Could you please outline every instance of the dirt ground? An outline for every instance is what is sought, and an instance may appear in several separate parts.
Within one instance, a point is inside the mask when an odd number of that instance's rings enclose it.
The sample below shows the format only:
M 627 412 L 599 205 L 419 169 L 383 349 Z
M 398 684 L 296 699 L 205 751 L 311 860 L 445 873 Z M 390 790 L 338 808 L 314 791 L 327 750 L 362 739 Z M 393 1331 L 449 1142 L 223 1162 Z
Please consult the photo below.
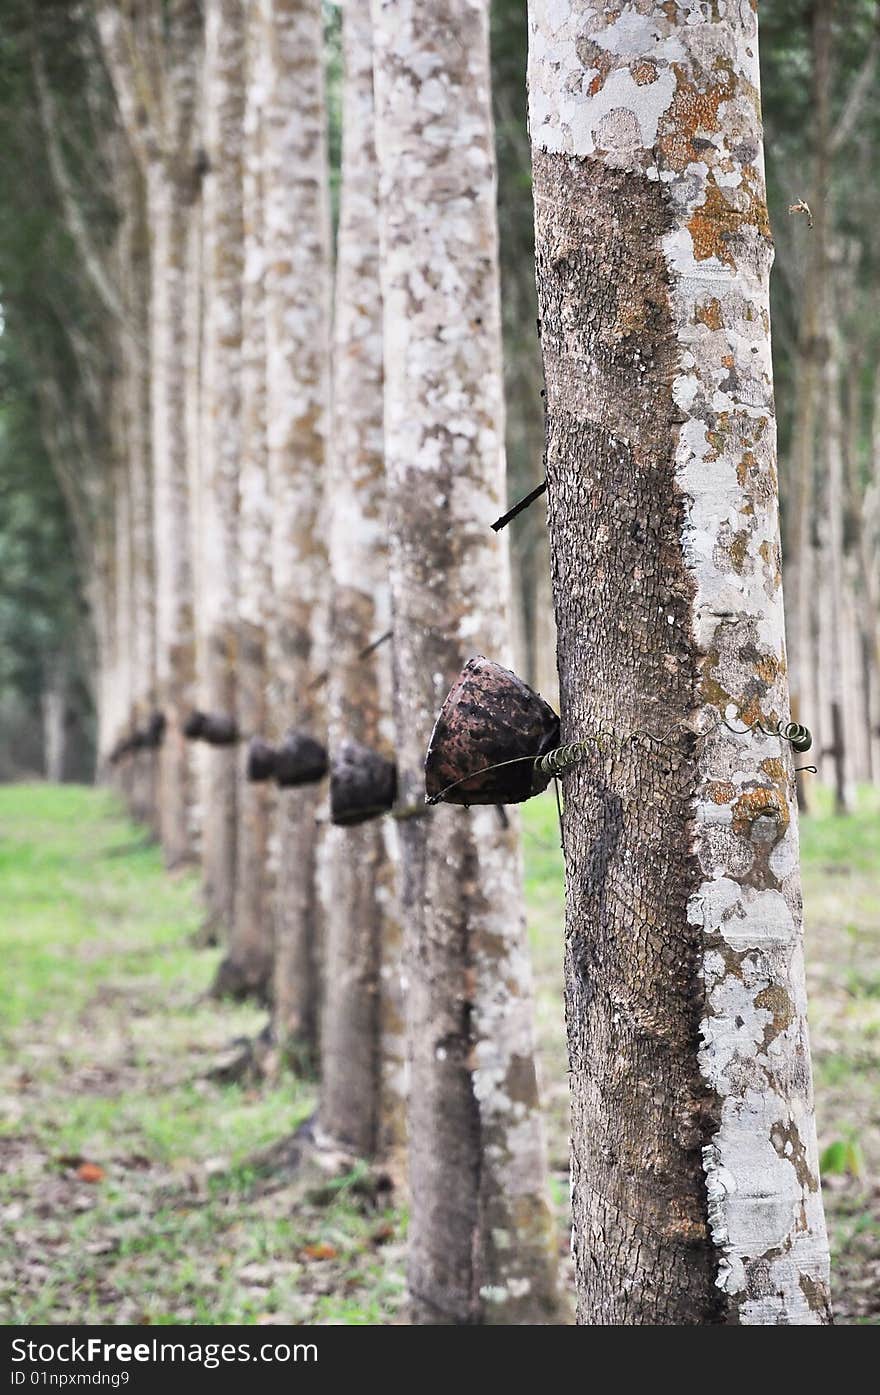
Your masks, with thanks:
M 254 1035 L 264 1023 L 260 1012 L 207 999 L 218 953 L 193 948 L 200 910 L 194 880 L 168 877 L 141 832 L 125 822 L 106 793 L 73 787 L 0 788 L 0 939 L 5 971 L 0 997 L 0 1319 L 6 1323 L 390 1323 L 402 1321 L 405 1218 L 363 1168 L 307 1181 L 271 1174 L 254 1163 L 260 1150 L 290 1135 L 314 1108 L 314 1088 L 289 1078 L 272 1087 L 219 1083 L 211 1070 L 236 1038 Z M 858 816 L 843 821 L 821 814 L 806 822 L 803 833 L 812 1036 L 838 1322 L 880 1323 L 880 812 L 867 800 Z M 541 799 L 525 808 L 527 890 L 538 987 L 538 1032 L 563 1274 L 567 1284 L 567 1078 L 560 995 L 562 884 L 554 805 Z

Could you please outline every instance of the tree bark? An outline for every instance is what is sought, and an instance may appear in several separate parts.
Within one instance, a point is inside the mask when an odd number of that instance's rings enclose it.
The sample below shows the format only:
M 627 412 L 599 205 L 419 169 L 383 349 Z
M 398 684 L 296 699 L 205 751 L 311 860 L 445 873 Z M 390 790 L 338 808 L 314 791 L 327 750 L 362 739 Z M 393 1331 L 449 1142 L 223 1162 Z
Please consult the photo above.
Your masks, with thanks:
M 319 0 L 262 0 L 266 59 L 266 97 L 264 130 L 268 463 L 273 512 L 271 545 L 275 615 L 269 650 L 275 738 L 292 724 L 322 742 L 326 739 L 323 695 L 318 680 L 322 672 L 326 565 L 322 505 L 329 397 L 330 229 L 324 90 L 322 9 Z M 317 813 L 324 791 L 313 785 L 284 791 L 279 798 L 273 1017 L 274 1033 L 282 1052 L 312 1059 L 317 1055 L 320 990 L 320 928 L 316 877 Z
M 44 745 L 45 777 L 49 783 L 60 783 L 64 780 L 66 747 L 67 668 L 64 655 L 59 654 L 47 667 L 44 689 L 42 696 L 42 710 Z
M 330 560 L 333 587 L 328 695 L 330 756 L 345 740 L 354 740 L 393 759 L 390 644 L 363 653 L 391 625 L 383 446 L 382 303 L 379 283 L 378 174 L 375 157 L 370 0 L 347 0 L 343 15 L 343 74 L 341 187 L 337 255 L 332 431 L 328 473 L 328 499 L 331 507 Z M 401 930 L 390 845 L 394 825 L 375 819 L 357 826 L 330 828 L 324 849 L 326 962 L 326 993 L 322 1037 L 321 1128 L 331 1139 L 363 1157 L 401 1155 L 405 1132 L 405 1041 L 400 966 Z
M 789 625 L 791 657 L 791 706 L 794 719 L 808 724 L 818 685 L 810 678 L 814 671 L 811 655 L 816 591 L 811 564 L 819 432 L 819 411 L 823 390 L 823 374 L 829 353 L 828 333 L 822 315 L 824 281 L 828 274 L 829 205 L 831 121 L 830 117 L 832 22 L 836 0 L 823 0 L 812 9 L 812 103 L 813 107 L 811 217 L 804 281 L 801 290 L 801 312 L 796 359 L 796 395 L 791 448 L 793 506 L 791 527 L 787 530 L 786 547 L 791 563 L 793 625 Z M 799 806 L 804 813 L 810 807 L 806 783 L 798 780 Z
M 203 182 L 203 278 L 205 299 L 202 386 L 201 500 L 203 509 L 202 561 L 199 618 L 202 634 L 200 649 L 204 664 L 200 686 L 202 710 L 235 716 L 236 694 L 238 477 L 241 443 L 242 274 L 243 270 L 242 151 L 244 108 L 244 11 L 242 0 L 216 0 L 205 11 L 204 108 L 206 172 Z M 207 757 L 205 800 L 202 824 L 202 865 L 208 915 L 228 934 L 233 924 L 235 890 L 238 750 L 233 746 L 212 748 Z
M 267 642 L 273 619 L 271 559 L 271 501 L 269 492 L 266 412 L 265 269 L 263 214 L 263 96 L 265 84 L 265 60 L 260 41 L 260 17 L 257 5 L 250 5 L 247 24 L 247 76 L 243 165 L 244 277 L 243 281 L 242 446 L 239 498 L 239 622 L 236 696 L 239 728 L 244 733 L 265 736 L 269 729 Z M 247 991 L 252 982 L 264 993 L 271 976 L 273 949 L 273 889 L 269 855 L 269 835 L 277 798 L 272 784 L 243 782 L 240 786 L 235 912 L 224 973 L 235 991 Z
M 573 1109 L 572 1180 L 579 1321 L 594 1324 L 808 1324 L 828 1322 L 828 1254 L 820 1192 L 806 1025 L 796 807 L 791 752 L 779 738 L 745 730 L 758 720 L 770 729 L 789 718 L 781 593 L 768 291 L 772 247 L 765 205 L 756 16 L 748 5 L 698 13 L 658 3 L 614 8 L 532 0 L 529 78 L 541 340 L 547 388 L 548 487 L 564 741 L 615 733 L 565 773 L 566 993 Z
M 424 802 L 424 762 L 434 718 L 463 662 L 477 651 L 503 660 L 508 650 L 509 581 L 505 541 L 489 528 L 505 505 L 504 441 L 494 155 L 489 86 L 487 7 L 483 0 L 374 0 L 374 65 L 384 304 L 385 432 L 395 656 L 395 715 L 401 809 L 418 811 Z M 545 1150 L 533 1055 L 531 970 L 524 932 L 517 820 L 503 826 L 496 809 L 441 809 L 400 821 L 410 1069 L 409 1140 L 411 1209 L 408 1278 L 413 1320 L 419 1323 L 529 1323 L 549 1320 L 556 1303 L 556 1268 L 546 1191 Z
M 97 21 L 103 50 L 125 130 L 145 175 L 150 242 L 150 404 L 155 552 L 157 699 L 168 721 L 159 761 L 160 830 L 166 861 L 170 867 L 191 860 L 193 849 L 191 757 L 181 730 L 194 699 L 195 655 L 186 445 L 187 433 L 185 374 L 186 257 L 188 212 L 193 192 L 192 138 L 200 32 L 200 10 L 196 0 L 169 0 L 165 28 L 155 23 L 155 10 L 121 8 L 107 0 L 97 4 Z
M 824 485 L 820 526 L 821 584 L 828 587 L 831 618 L 827 648 L 823 648 L 822 660 L 827 669 L 831 711 L 831 737 L 830 752 L 836 814 L 851 813 L 852 793 L 849 772 L 849 728 L 846 719 L 848 660 L 846 644 L 846 608 L 844 562 L 844 496 L 843 441 L 838 364 L 839 344 L 834 322 L 834 309 L 831 288 L 832 269 L 826 258 L 822 281 L 823 321 L 828 347 L 822 375 L 823 417 L 820 439 L 824 448 Z
M 149 245 L 143 179 L 131 155 L 124 164 L 123 217 L 129 225 L 126 264 L 123 270 L 123 290 L 126 320 L 130 330 L 122 339 L 126 405 L 126 442 L 129 477 L 131 544 L 131 614 L 135 720 L 144 726 L 157 709 L 156 682 L 156 625 L 154 587 L 154 546 L 149 404 Z M 150 748 L 138 756 L 136 812 L 158 834 L 156 792 L 159 750 Z
M 195 646 L 187 468 L 185 453 L 186 427 L 185 375 L 181 353 L 185 308 L 186 202 L 180 183 L 154 162 L 147 171 L 148 199 L 153 235 L 151 269 L 151 428 L 154 456 L 154 514 L 156 533 L 157 689 L 168 724 L 160 755 L 159 800 L 162 841 L 167 864 L 173 867 L 189 861 L 194 853 L 190 817 L 193 788 L 191 758 L 181 729 L 195 701 Z

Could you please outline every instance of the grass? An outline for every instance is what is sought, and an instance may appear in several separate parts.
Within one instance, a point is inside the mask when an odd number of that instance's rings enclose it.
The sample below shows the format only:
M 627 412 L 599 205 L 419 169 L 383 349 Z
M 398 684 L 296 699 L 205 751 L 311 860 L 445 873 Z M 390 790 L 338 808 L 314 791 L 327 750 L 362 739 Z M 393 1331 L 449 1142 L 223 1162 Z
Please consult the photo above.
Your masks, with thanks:
M 192 947 L 201 914 L 194 877 L 165 875 L 158 851 L 124 818 L 107 792 L 71 787 L 19 786 L 0 788 L 0 937 L 5 971 L 0 986 L 0 1153 L 5 1161 L 0 1183 L 0 1317 L 7 1322 L 376 1322 L 392 1320 L 401 1299 L 400 1265 L 384 1258 L 400 1248 L 401 1216 L 375 1212 L 344 1188 L 321 1206 L 261 1184 L 250 1162 L 256 1150 L 291 1133 L 314 1107 L 314 1089 L 292 1079 L 258 1090 L 211 1082 L 208 1068 L 230 1041 L 261 1029 L 263 1013 L 205 999 L 219 954 Z M 80 1169 L 91 1162 L 101 1170 L 98 1181 L 84 1181 Z
M 158 854 L 105 791 L 32 785 L 0 787 L 0 946 L 5 971 L 0 982 L 0 1317 L 4 1322 L 387 1323 L 401 1319 L 404 1215 L 375 1208 L 354 1177 L 318 1199 L 289 1184 L 272 1187 L 252 1167 L 254 1150 L 290 1133 L 314 1108 L 313 1088 L 292 1079 L 258 1089 L 213 1082 L 209 1067 L 235 1037 L 255 1034 L 264 1023 L 260 1011 L 206 1000 L 218 953 L 192 946 L 201 913 L 194 877 L 166 875 Z M 819 791 L 816 813 L 802 826 L 808 965 L 820 1142 L 833 1169 L 825 1179 L 838 1315 L 849 1322 L 877 1322 L 880 1258 L 880 810 L 876 796 L 863 795 L 856 815 L 836 820 Z M 550 1142 L 551 1184 L 563 1226 L 567 1202 L 567 1067 L 560 1005 L 563 889 L 556 806 L 548 794 L 523 808 L 529 926 L 538 985 L 537 1030 Z M 101 1171 L 97 1181 L 85 1181 L 80 1169 L 91 1162 Z

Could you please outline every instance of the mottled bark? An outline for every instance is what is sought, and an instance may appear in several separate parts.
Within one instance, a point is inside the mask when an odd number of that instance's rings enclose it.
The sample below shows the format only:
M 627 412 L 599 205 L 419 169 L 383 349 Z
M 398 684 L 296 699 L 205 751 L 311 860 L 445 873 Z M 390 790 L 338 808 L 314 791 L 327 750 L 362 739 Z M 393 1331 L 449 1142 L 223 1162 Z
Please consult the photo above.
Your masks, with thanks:
M 156 632 L 152 474 L 150 450 L 149 375 L 149 245 L 143 181 L 132 159 L 125 161 L 125 180 L 120 196 L 123 200 L 123 217 L 129 226 L 126 265 L 123 269 L 123 291 L 128 332 L 122 342 L 126 404 L 126 447 L 130 489 L 132 662 L 134 674 L 134 716 L 138 725 L 145 725 L 157 707 L 156 680 Z M 136 813 L 158 833 L 157 780 L 159 753 L 151 748 L 136 756 L 137 770 Z
M 170 0 L 164 27 L 154 24 L 155 11 L 123 8 L 103 0 L 97 6 L 99 34 L 123 124 L 145 176 L 150 235 L 150 405 L 155 553 L 157 699 L 168 721 L 160 756 L 159 795 L 161 838 L 169 866 L 191 859 L 193 849 L 190 809 L 192 790 L 190 760 L 181 727 L 194 698 L 195 662 L 186 444 L 185 339 L 187 217 L 193 190 L 193 153 L 190 147 L 194 117 L 200 12 L 197 0 Z
M 821 567 L 820 584 L 827 587 L 832 621 L 828 636 L 828 645 L 822 649 L 822 661 L 827 670 L 830 704 L 830 741 L 827 747 L 832 769 L 836 812 L 840 815 L 851 811 L 852 797 L 848 753 L 850 725 L 845 721 L 848 683 L 848 656 L 846 642 L 846 608 L 844 562 L 844 500 L 843 445 L 838 364 L 839 344 L 834 325 L 830 280 L 831 268 L 825 265 L 822 291 L 823 319 L 828 348 L 822 375 L 823 411 L 821 435 L 824 469 L 819 530 Z
M 239 624 L 236 698 L 239 729 L 245 734 L 266 735 L 271 722 L 268 695 L 267 639 L 274 621 L 271 562 L 271 503 L 269 491 L 266 412 L 265 271 L 263 216 L 263 101 L 265 75 L 258 6 L 251 5 L 248 12 L 246 109 L 244 123 L 243 181 L 244 241 L 242 395 L 242 446 L 239 488 Z M 245 985 L 255 983 L 263 994 L 270 980 L 274 940 L 272 875 L 269 860 L 269 832 L 277 798 L 273 784 L 243 782 L 240 786 L 234 921 L 228 947 L 228 977 Z
M 509 580 L 504 540 L 488 526 L 504 510 L 504 442 L 493 135 L 490 105 L 486 6 L 483 0 L 373 0 L 374 61 L 384 303 L 385 431 L 395 642 L 395 713 L 401 805 L 417 809 L 424 801 L 424 760 L 434 718 L 463 662 L 476 651 L 504 660 L 508 647 Z M 443 809 L 400 821 L 410 1074 L 409 1139 L 411 1208 L 408 1277 L 413 1320 L 420 1323 L 546 1322 L 555 1308 L 556 1270 L 546 1193 L 545 1149 L 533 1058 L 531 976 L 524 931 L 517 820 L 503 826 L 496 809 Z
M 242 150 L 244 107 L 244 11 L 242 0 L 216 0 L 206 8 L 203 100 L 206 171 L 202 184 L 203 228 L 204 339 L 202 365 L 202 407 L 201 502 L 203 522 L 199 616 L 200 654 L 204 666 L 199 685 L 200 706 L 208 711 L 234 716 L 236 699 L 238 477 L 241 445 L 241 395 L 243 234 L 242 211 Z M 236 852 L 238 750 L 235 746 L 211 749 L 207 757 L 202 828 L 202 863 L 205 898 L 209 913 L 228 935 L 233 923 Z
M 332 595 L 328 692 L 330 754 L 349 738 L 394 758 L 391 724 L 391 645 L 384 643 L 365 656 L 362 652 L 390 628 L 390 616 L 383 441 L 382 305 L 379 283 L 378 177 L 374 138 L 370 0 L 346 0 L 343 16 L 343 135 L 337 259 L 332 421 L 328 477 Z M 332 1139 L 364 1157 L 401 1152 L 405 1129 L 405 1044 L 400 966 L 401 929 L 389 846 L 395 827 L 387 820 L 376 819 L 351 828 L 331 827 L 324 848 L 326 964 L 326 993 L 322 1032 L 321 1128 Z
M 323 668 L 321 649 L 325 626 L 326 560 L 322 504 L 329 395 L 330 282 L 329 275 L 329 206 L 324 94 L 322 10 L 319 0 L 261 0 L 266 58 L 266 90 L 264 136 L 264 210 L 266 245 L 266 320 L 268 461 L 273 513 L 271 552 L 276 613 L 271 635 L 270 664 L 274 737 L 293 724 L 322 741 L 325 737 L 324 700 L 317 679 Z M 320 989 L 319 910 L 316 879 L 317 814 L 324 787 L 312 785 L 286 791 L 279 797 L 273 1024 L 279 1046 L 313 1056 L 317 1050 Z
M 795 790 L 790 749 L 777 737 L 733 733 L 759 720 L 770 729 L 789 718 L 781 591 L 768 292 L 772 248 L 765 205 L 756 18 L 752 8 L 631 3 L 616 7 L 531 0 L 529 72 L 541 340 L 547 389 L 548 487 L 564 741 L 612 730 L 624 739 L 566 772 L 566 1000 L 571 1065 L 573 1234 L 581 1322 L 593 1324 L 796 1324 L 828 1322 L 828 1256 L 819 1183 L 806 1024 Z
M 172 867 L 190 859 L 193 847 L 189 815 L 192 796 L 191 762 L 182 733 L 182 725 L 195 700 L 195 650 L 187 469 L 184 446 L 186 438 L 186 396 L 182 356 L 185 299 L 186 201 L 179 181 L 168 178 L 161 167 L 153 163 L 147 171 L 148 201 L 152 229 L 151 376 L 151 429 L 153 445 L 154 516 L 156 529 L 157 693 L 169 722 L 160 755 L 159 799 L 162 842 L 168 864 Z
M 864 628 L 868 667 L 872 773 L 875 780 L 880 779 L 880 365 L 877 367 L 874 384 L 870 467 L 862 504 L 861 549 L 861 564 L 863 579 L 863 604 L 865 608 Z
M 801 296 L 801 312 L 796 359 L 796 383 L 791 450 L 791 484 L 793 504 L 786 540 L 786 555 L 791 564 L 791 620 L 788 629 L 791 670 L 791 706 L 793 718 L 810 725 L 810 713 L 818 695 L 814 674 L 812 633 L 816 620 L 815 612 L 816 582 L 811 565 L 817 459 L 819 454 L 819 414 L 822 398 L 823 367 L 829 356 L 828 334 L 822 318 L 823 284 L 828 275 L 831 67 L 832 21 L 836 0 L 822 0 L 812 10 L 812 55 L 813 163 L 810 195 L 811 223 Z M 808 783 L 798 779 L 799 806 L 803 812 L 809 808 Z
M 64 656 L 60 655 L 48 665 L 41 700 L 45 773 L 46 780 L 51 783 L 61 783 L 64 778 L 66 754 L 66 738 L 67 670 Z
M 202 454 L 203 450 L 202 387 L 204 312 L 203 243 L 204 206 L 201 180 L 195 180 L 187 220 L 185 263 L 185 315 L 182 354 L 185 385 L 186 463 L 189 508 L 188 527 L 193 597 L 202 598 L 204 585 L 204 555 L 205 513 L 202 490 Z M 188 742 L 186 752 L 190 779 L 188 816 L 192 851 L 197 859 L 201 860 L 203 820 L 207 801 L 208 771 L 212 752 L 205 743 Z M 197 676 L 204 675 L 206 668 L 204 625 L 195 625 L 194 630 L 194 671 Z M 215 917 L 208 911 L 200 927 L 197 941 L 203 945 L 216 943 L 218 938 Z

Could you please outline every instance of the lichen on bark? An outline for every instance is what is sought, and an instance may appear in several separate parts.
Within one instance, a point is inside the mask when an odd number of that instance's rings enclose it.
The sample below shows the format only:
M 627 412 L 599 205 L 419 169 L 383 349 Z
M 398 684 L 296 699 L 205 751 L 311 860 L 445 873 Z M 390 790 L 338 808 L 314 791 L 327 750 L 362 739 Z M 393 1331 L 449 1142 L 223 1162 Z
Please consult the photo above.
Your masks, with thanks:
M 391 626 L 383 436 L 382 306 L 379 279 L 378 174 L 375 154 L 370 0 L 347 0 L 343 13 L 343 123 L 339 225 L 337 239 L 331 440 L 328 465 L 328 502 L 331 512 L 329 554 L 333 590 L 330 612 L 330 656 L 327 689 L 330 758 L 345 741 L 356 741 L 393 759 L 390 643 L 372 646 Z M 395 829 L 392 821 L 375 819 L 354 827 L 333 827 L 327 833 L 323 869 L 326 940 L 326 993 L 322 1029 L 321 1129 L 330 1139 L 363 1157 L 378 1158 L 395 1173 L 402 1169 L 405 1134 L 405 1052 L 400 953 L 402 931 L 395 881 Z
M 434 719 L 464 661 L 477 651 L 505 660 L 508 641 L 509 580 L 504 542 L 488 527 L 504 506 L 503 416 L 494 157 L 489 86 L 487 4 L 479 0 L 373 0 L 385 343 L 385 438 L 394 618 L 396 744 L 402 805 L 419 807 L 424 801 L 424 761 Z M 544 1141 L 532 1061 L 531 985 L 524 943 L 517 823 L 502 824 L 495 809 L 464 811 L 447 807 L 400 823 L 410 1075 L 409 1137 L 411 1205 L 409 1279 L 413 1318 L 421 1323 L 546 1321 L 556 1306 L 556 1267 L 546 1190 Z
M 764 193 L 756 14 L 747 4 L 631 3 L 616 7 L 531 0 L 529 69 L 542 345 L 547 383 L 549 496 L 565 739 L 576 740 L 597 725 L 675 733 L 676 749 L 590 763 L 566 775 L 568 1033 L 573 1066 L 575 1247 L 582 1321 L 796 1323 L 828 1321 L 827 1248 L 819 1188 L 806 1029 L 795 799 L 791 752 L 781 739 L 746 729 L 789 719 L 778 532 L 768 288 L 771 251 Z
M 319 0 L 260 0 L 265 58 L 264 153 L 264 193 L 268 467 L 273 509 L 271 547 L 275 616 L 269 651 L 273 738 L 281 738 L 289 725 L 298 726 L 322 742 L 326 739 L 324 697 L 319 677 L 325 670 L 327 567 L 322 510 L 329 400 L 330 288 L 330 219 L 323 58 L 323 16 Z M 318 810 L 325 791 L 313 784 L 282 793 L 279 798 L 273 994 L 273 1023 L 280 1045 L 314 1056 L 317 1050 L 320 991 L 320 921 L 317 879 Z

